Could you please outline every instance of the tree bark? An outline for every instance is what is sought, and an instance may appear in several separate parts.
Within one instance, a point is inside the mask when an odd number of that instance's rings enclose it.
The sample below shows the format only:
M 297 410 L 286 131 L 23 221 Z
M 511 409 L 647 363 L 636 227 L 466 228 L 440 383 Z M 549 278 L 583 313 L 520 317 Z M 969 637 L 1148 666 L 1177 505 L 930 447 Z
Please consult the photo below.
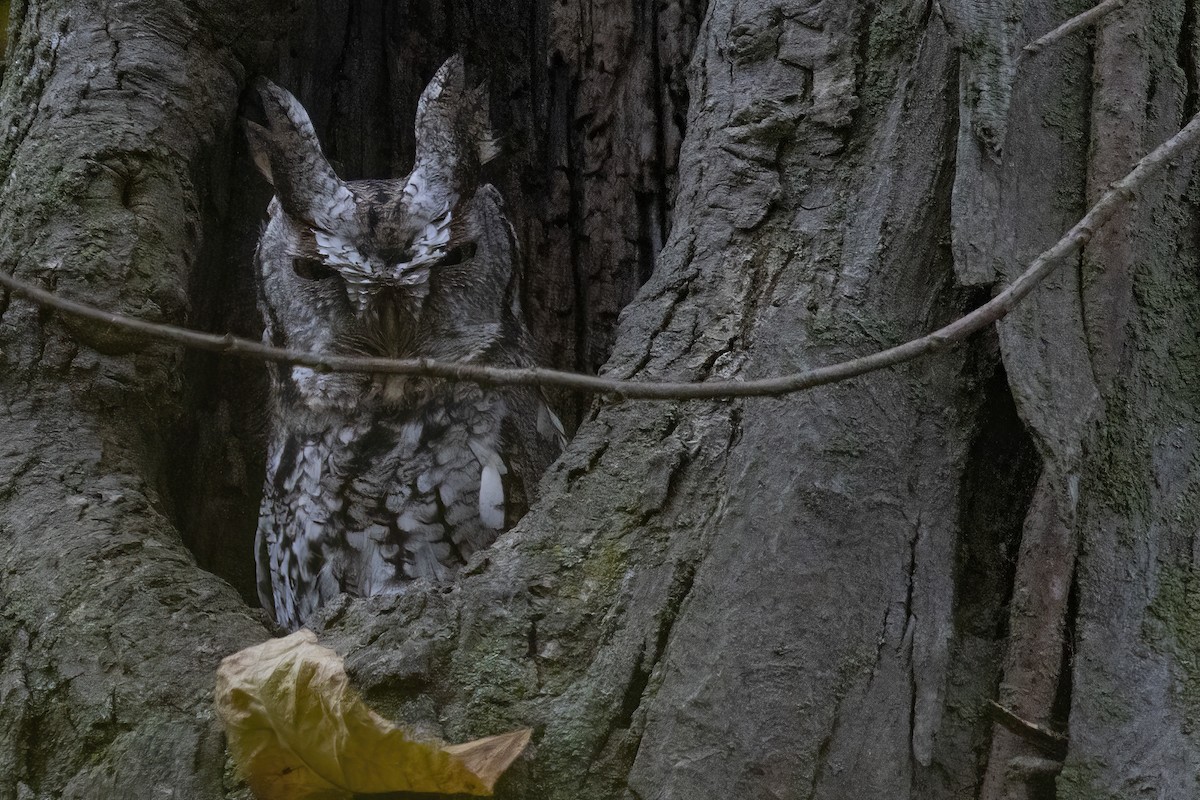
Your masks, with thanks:
M 457 740 L 531 724 L 536 746 L 499 785 L 500 797 L 577 798 L 1188 797 L 1200 790 L 1197 714 L 1200 397 L 1200 299 L 1194 158 L 1166 175 L 989 335 L 927 360 L 783 399 L 649 404 L 556 397 L 578 430 L 528 516 L 449 587 L 333 605 L 317 624 L 374 708 Z M 522 298 L 550 364 L 637 378 L 764 377 L 857 356 L 915 337 L 977 305 L 1065 231 L 1104 189 L 1197 110 L 1196 14 L 1191 0 L 1137 0 L 1029 58 L 1021 47 L 1087 7 L 1076 0 L 893 2 L 450 3 L 304 2 L 270 14 L 265 3 L 30 0 L 16 5 L 0 107 L 2 261 L 23 277 L 137 316 L 254 334 L 249 254 L 269 191 L 254 178 L 234 127 L 240 88 L 259 69 L 299 94 L 346 178 L 404 173 L 413 104 L 429 73 L 456 49 L 488 85 L 510 156 L 494 171 L 528 254 Z M 243 598 L 253 597 L 250 545 L 261 462 L 261 367 L 149 346 L 45 313 L 14 297 L 0 302 L 0 798 L 239 798 L 210 708 L 213 671 L 221 656 L 270 635 Z M 986 714 L 990 699 L 1025 722 L 1067 735 L 1066 755 Z
M 167 490 L 172 438 L 184 413 L 180 352 L 141 346 L 107 330 L 54 317 L 6 295 L 0 309 L 2 442 L 0 449 L 0 798 L 214 797 L 222 794 L 227 768 L 211 705 L 212 669 L 223 654 L 264 637 L 265 629 L 227 583 L 196 568 L 172 521 L 177 510 Z M 255 49 L 243 30 L 262 30 L 269 20 L 248 16 L 241 3 L 168 2 L 13 3 L 10 52 L 0 104 L 3 119 L 0 259 L 19 276 L 147 319 L 180 320 L 187 314 L 189 273 L 204 248 L 204 223 L 227 148 L 247 53 Z

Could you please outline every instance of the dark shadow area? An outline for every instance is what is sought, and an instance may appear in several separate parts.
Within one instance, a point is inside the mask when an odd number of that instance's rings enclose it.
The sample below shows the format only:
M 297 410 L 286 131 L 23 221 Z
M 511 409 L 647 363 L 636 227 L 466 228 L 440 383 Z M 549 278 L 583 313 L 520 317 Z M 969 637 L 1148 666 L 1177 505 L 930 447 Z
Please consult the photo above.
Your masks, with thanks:
M 177 525 L 201 567 L 228 580 L 251 605 L 257 605 L 253 545 L 265 458 L 268 411 L 267 371 L 263 362 L 189 350 L 183 356 L 185 404 L 189 412 L 177 428 L 169 472 Z M 258 340 L 262 334 L 252 270 L 254 249 L 272 192 L 254 168 L 238 126 L 233 128 L 223 156 L 212 167 L 205 240 L 191 279 L 189 327 Z
M 982 398 L 977 414 L 975 434 L 962 477 L 960 533 L 955 562 L 955 600 L 945 705 L 948 721 L 938 739 L 937 760 L 961 765 L 957 772 L 976 775 L 974 787 L 957 787 L 957 796 L 976 797 L 983 777 L 991 740 L 992 723 L 986 712 L 986 702 L 995 697 L 1002 674 L 1015 569 L 1024 523 L 1040 471 L 1040 456 L 1017 413 L 1003 367 L 997 361 L 980 387 Z

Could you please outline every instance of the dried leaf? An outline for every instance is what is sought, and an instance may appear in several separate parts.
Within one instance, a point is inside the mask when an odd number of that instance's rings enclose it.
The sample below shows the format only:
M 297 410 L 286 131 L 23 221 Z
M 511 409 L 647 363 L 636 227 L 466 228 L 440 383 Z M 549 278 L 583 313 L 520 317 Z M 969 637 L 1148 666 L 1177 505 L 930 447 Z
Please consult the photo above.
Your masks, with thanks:
M 489 792 L 499 778 L 525 749 L 530 741 L 532 730 L 528 728 L 508 733 L 487 737 L 463 744 L 446 746 L 444 750 L 453 756 L 488 787 Z
M 353 794 L 397 792 L 490 795 L 497 779 L 526 748 L 532 731 L 525 729 L 450 747 L 439 740 L 417 738 L 371 711 L 350 686 L 340 655 L 317 644 L 315 633 L 304 630 L 249 648 L 224 659 L 217 673 L 216 705 L 225 725 L 231 754 L 259 800 L 349 800 Z

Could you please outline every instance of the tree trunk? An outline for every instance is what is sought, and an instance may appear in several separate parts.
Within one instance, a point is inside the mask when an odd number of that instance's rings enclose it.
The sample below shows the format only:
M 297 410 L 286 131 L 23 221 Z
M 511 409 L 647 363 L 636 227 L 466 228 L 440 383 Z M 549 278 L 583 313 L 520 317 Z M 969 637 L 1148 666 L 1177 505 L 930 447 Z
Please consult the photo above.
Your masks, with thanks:
M 543 481 L 543 499 L 451 588 L 334 604 L 317 622 L 322 641 L 343 653 L 356 684 L 380 712 L 461 739 L 531 724 L 536 745 L 498 788 L 508 798 L 1004 798 L 1189 797 L 1199 793 L 1200 482 L 1200 285 L 1193 158 L 1164 175 L 993 332 L 929 359 L 784 399 L 658 403 L 555 398 L 578 433 Z M 2 263 L 25 279 L 140 317 L 254 334 L 249 255 L 269 192 L 253 175 L 234 123 L 246 76 L 262 70 L 298 94 L 346 178 L 403 174 L 416 95 L 439 61 L 458 49 L 487 84 L 510 156 L 494 170 L 527 253 L 522 298 L 550 364 L 638 379 L 765 377 L 862 355 L 921 334 L 979 304 L 1073 224 L 1105 188 L 1197 111 L 1197 18 L 1191 0 L 1135 0 L 1037 55 L 1020 48 L 1088 6 L 1078 0 L 887 2 L 394 3 L 377 0 L 304 1 L 277 13 L 264 2 L 30 0 L 15 4 L 0 109 Z M 262 466 L 262 367 L 152 346 L 0 296 L 0 798 L 242 798 L 210 709 L 213 672 L 221 656 L 270 636 L 253 608 L 251 538 Z
M 196 568 L 173 523 L 178 508 L 166 489 L 175 432 L 186 414 L 179 351 L 143 345 L 109 329 L 55 317 L 5 294 L 0 323 L 2 443 L 0 447 L 0 798 L 215 797 L 222 793 L 227 769 L 210 699 L 214 667 L 222 655 L 263 637 L 266 632 L 229 584 Z M 0 102 L 0 165 L 6 180 L 0 192 L 1 262 L 19 276 L 130 314 L 163 321 L 186 318 L 189 273 L 205 249 L 204 224 L 220 191 L 240 85 L 245 79 L 243 30 L 262 30 L 266 24 L 237 3 L 131 2 L 14 2 L 8 62 Z

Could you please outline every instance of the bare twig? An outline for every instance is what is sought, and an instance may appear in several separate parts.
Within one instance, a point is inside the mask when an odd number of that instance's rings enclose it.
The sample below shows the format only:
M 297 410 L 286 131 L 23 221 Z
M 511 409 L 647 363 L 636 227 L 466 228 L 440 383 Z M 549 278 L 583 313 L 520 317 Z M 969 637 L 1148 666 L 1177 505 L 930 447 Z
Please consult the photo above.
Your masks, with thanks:
M 768 396 L 777 397 L 837 382 L 897 365 L 949 347 L 1003 318 L 1064 260 L 1078 252 L 1151 175 L 1200 140 L 1200 114 L 1178 133 L 1142 159 L 1128 175 L 1111 185 L 1110 189 L 1060 241 L 1037 257 L 1015 281 L 984 305 L 933 333 L 867 356 L 798 373 L 765 379 L 692 382 L 619 380 L 539 368 L 509 369 L 462 363 L 437 362 L 429 359 L 398 359 L 343 356 L 283 349 L 230 335 L 216 335 L 134 319 L 60 297 L 0 272 L 0 284 L 40 305 L 141 335 L 146 339 L 226 354 L 309 367 L 319 371 L 415 375 L 490 385 L 516 385 L 554 387 L 582 392 L 609 394 L 628 399 L 673 400 Z
M 1062 772 L 1064 765 L 1063 761 L 1063 757 L 1055 758 L 1047 758 L 1032 756 L 1018 756 L 1009 761 L 1007 765 L 1007 771 L 1011 774 L 1016 776 L 1022 780 L 1053 778 Z
M 1103 17 L 1125 5 L 1128 0 L 1105 0 L 1094 7 L 1068 20 L 1053 30 L 1025 46 L 1020 58 L 1031 57 L 1039 53 L 1048 46 L 1087 26 L 1094 25 Z
M 988 715 L 1017 735 L 1029 741 L 1041 749 L 1059 757 L 1065 755 L 1068 739 L 1065 735 L 1047 727 L 1024 719 L 1011 710 L 990 699 L 987 705 Z

